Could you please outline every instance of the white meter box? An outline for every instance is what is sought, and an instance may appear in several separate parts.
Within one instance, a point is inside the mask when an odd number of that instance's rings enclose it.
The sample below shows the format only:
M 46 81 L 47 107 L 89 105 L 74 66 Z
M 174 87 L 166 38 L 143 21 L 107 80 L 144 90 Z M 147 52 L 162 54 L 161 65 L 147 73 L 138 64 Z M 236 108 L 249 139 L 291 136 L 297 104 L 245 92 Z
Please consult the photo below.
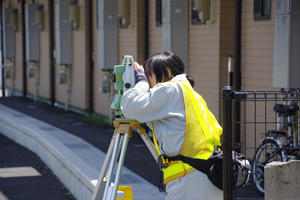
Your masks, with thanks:
M 57 64 L 66 65 L 72 64 L 72 23 L 69 19 L 69 8 L 71 4 L 70 0 L 55 0 L 55 20 L 56 28 L 55 26 L 56 32 L 56 60 Z
M 40 25 L 36 24 L 35 14 L 39 9 L 39 5 L 37 4 L 25 4 L 25 18 L 26 38 L 26 60 L 31 61 L 39 61 L 40 57 L 40 46 L 39 42 L 40 38 L 39 30 L 39 26 Z
M 15 56 L 15 34 L 13 26 L 10 23 L 10 16 L 14 13 L 14 9 L 12 8 L 3 8 L 2 12 L 3 28 L 3 50 L 4 58 L 14 58 Z
M 300 31 L 300 14 L 299 10 L 300 6 L 300 0 L 276 0 L 275 9 L 275 27 L 274 50 L 273 86 L 276 87 L 291 89 L 292 88 L 300 88 L 300 81 L 299 77 L 300 71 L 299 62 L 300 64 L 300 58 L 299 54 L 300 50 L 300 37 L 299 39 Z
M 115 64 L 118 62 L 118 27 L 117 8 L 118 8 L 117 4 L 117 0 L 98 0 L 98 16 L 99 38 L 99 68 L 102 69 L 113 69 Z

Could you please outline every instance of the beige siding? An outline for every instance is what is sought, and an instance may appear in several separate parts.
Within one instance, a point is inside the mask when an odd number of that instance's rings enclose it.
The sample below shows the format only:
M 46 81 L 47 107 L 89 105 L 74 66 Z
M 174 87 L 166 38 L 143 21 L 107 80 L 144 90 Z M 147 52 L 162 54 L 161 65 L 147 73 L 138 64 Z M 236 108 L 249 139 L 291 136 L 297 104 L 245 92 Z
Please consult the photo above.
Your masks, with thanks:
M 141 63 L 143 62 L 142 41 L 142 36 L 141 32 L 142 30 L 142 26 L 141 21 L 143 16 L 142 13 L 142 1 L 137 0 L 133 0 L 134 4 L 134 22 L 133 27 L 130 27 L 126 29 L 119 29 L 119 63 L 123 62 L 122 61 L 122 56 L 125 55 L 132 55 L 135 61 Z
M 19 30 L 16 32 L 15 37 L 15 49 L 16 53 L 15 62 L 15 75 L 14 88 L 19 91 L 23 90 L 23 81 L 22 75 L 23 71 L 22 66 L 22 57 L 23 59 L 22 52 L 22 26 L 19 26 Z M 21 14 L 21 5 L 12 2 L 13 7 L 18 9 L 18 13 Z
M 32 78 L 26 77 L 27 83 L 27 94 L 32 95 L 34 94 L 34 78 Z M 32 1 L 28 0 L 25 0 L 25 4 L 32 4 Z M 30 65 L 30 64 L 26 59 L 26 71 L 27 69 Z
M 156 0 L 150 0 L 149 3 L 149 23 L 148 21 L 149 27 L 149 56 L 151 56 L 156 53 L 162 51 L 162 26 L 158 27 L 156 27 Z
M 226 1 L 221 1 L 221 15 L 220 36 L 220 61 L 219 59 L 220 65 L 220 70 L 219 91 L 221 91 L 223 87 L 228 85 L 228 56 L 233 56 L 234 25 L 234 0 L 230 0 Z M 219 117 L 221 123 L 222 115 L 222 100 L 220 97 L 219 102 Z M 221 96 L 220 94 L 219 97 Z
M 219 103 L 220 99 L 220 87 L 219 83 L 220 79 L 220 66 L 219 64 L 220 60 L 219 56 L 220 56 L 219 48 L 220 48 L 220 6 L 220 0 L 216 0 L 215 15 L 215 22 L 210 24 L 209 22 L 205 25 L 191 25 L 191 12 L 190 8 L 191 1 L 189 1 L 189 71 L 188 73 L 195 78 L 195 89 L 205 100 L 209 108 L 216 117 L 218 119 L 220 119 L 219 112 L 220 107 Z
M 136 37 L 137 42 L 137 46 L 136 48 L 137 52 L 137 56 L 136 61 L 140 62 L 138 63 L 143 63 L 144 59 L 143 61 L 143 1 L 136 0 L 136 14 L 137 34 L 137 39 Z
M 254 21 L 253 16 L 253 1 L 243 0 L 242 19 L 242 90 L 260 90 L 264 91 L 271 90 L 277 90 L 280 88 L 273 88 L 273 62 L 274 42 L 275 0 L 271 0 L 271 20 Z M 272 108 L 275 102 L 259 103 L 255 104 L 252 102 L 247 102 L 246 108 L 242 107 L 242 112 L 241 119 L 247 121 L 254 121 L 255 119 L 262 122 L 266 120 L 269 121 L 274 121 L 275 115 Z M 249 124 L 245 125 L 242 125 L 242 135 L 242 139 L 248 147 L 254 147 L 259 145 L 259 132 L 263 132 L 272 127 L 265 127 L 265 124 Z M 249 155 L 252 155 L 254 151 L 249 150 Z
M 87 71 L 86 48 L 86 4 L 84 0 L 81 0 L 78 2 L 81 7 L 82 11 L 82 15 L 83 27 L 81 30 L 77 31 L 73 31 L 73 58 L 72 71 L 71 86 L 70 105 L 83 109 L 87 109 Z
M 242 82 L 242 90 L 269 90 L 280 89 L 278 88 L 273 88 L 273 64 L 274 42 L 274 27 L 275 15 L 274 11 L 275 7 L 275 0 L 272 0 L 271 5 L 271 20 L 254 21 L 253 16 L 253 2 L 244 0 L 243 2 L 242 19 Z M 260 71 L 260 73 L 256 72 Z
M 44 98 L 49 99 L 50 97 L 50 69 L 49 50 L 49 18 L 48 16 L 49 12 L 48 5 L 48 0 L 39 0 L 38 4 L 43 4 L 45 13 L 47 17 L 46 16 L 47 21 L 46 26 L 46 30 L 44 31 L 40 31 L 40 53 L 39 80 L 38 91 L 38 95 Z
M 44 31 L 40 33 L 40 53 L 39 80 L 38 91 L 38 95 L 44 98 L 49 99 L 50 97 L 50 69 L 49 50 L 49 31 Z
M 15 62 L 15 74 L 14 89 L 19 90 L 17 91 L 22 91 L 23 89 L 23 78 L 22 60 L 23 56 L 22 55 L 22 35 L 21 31 L 23 31 L 21 30 L 17 32 L 16 31 L 15 38 L 16 45 L 15 49 L 16 53 Z

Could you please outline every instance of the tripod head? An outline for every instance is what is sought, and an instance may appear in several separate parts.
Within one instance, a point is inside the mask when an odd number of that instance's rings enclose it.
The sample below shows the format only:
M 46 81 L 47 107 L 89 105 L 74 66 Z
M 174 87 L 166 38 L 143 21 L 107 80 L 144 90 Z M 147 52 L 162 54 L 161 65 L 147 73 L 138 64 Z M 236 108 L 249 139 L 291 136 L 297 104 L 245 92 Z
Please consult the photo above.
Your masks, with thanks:
M 134 87 L 135 85 L 135 81 L 133 65 L 134 63 L 133 57 L 129 55 L 124 55 L 123 58 L 122 65 L 118 65 L 114 66 L 114 71 L 112 75 L 112 81 L 114 84 L 115 90 L 119 90 L 118 91 L 117 95 L 116 93 L 110 108 L 115 109 L 115 117 L 117 118 L 121 118 L 122 114 L 122 112 L 120 106 L 120 102 L 124 92 L 125 92 L 130 88 Z

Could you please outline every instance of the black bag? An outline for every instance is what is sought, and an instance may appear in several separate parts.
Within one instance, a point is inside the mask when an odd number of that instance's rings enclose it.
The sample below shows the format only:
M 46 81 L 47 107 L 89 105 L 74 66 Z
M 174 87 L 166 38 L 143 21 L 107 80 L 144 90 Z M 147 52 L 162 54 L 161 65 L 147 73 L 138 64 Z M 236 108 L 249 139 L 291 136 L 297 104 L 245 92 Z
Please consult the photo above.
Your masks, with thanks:
M 208 160 L 197 159 L 193 158 L 186 157 L 181 155 L 173 157 L 168 157 L 169 161 L 180 160 L 188 164 L 198 170 L 206 174 L 210 180 L 215 186 L 221 190 L 223 190 L 223 150 L 215 150 L 213 154 L 209 158 Z M 234 183 L 234 187 L 243 187 L 248 183 L 250 175 L 250 163 L 245 156 L 232 150 L 233 167 Z

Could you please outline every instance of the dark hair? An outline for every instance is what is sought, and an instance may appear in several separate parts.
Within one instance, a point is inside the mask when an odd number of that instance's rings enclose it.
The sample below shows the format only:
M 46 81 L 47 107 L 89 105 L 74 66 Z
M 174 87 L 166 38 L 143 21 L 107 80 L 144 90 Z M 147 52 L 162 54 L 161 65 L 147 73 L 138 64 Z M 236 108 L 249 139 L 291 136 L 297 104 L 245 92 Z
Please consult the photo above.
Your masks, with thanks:
M 151 76 L 153 71 L 156 77 L 157 83 L 169 81 L 174 76 L 184 73 L 184 69 L 185 67 L 181 59 L 175 54 L 171 52 L 167 51 L 164 51 L 157 53 L 152 56 L 144 62 L 144 68 L 147 75 Z M 190 82 L 191 85 L 194 86 L 194 78 L 187 76 L 187 78 Z M 168 70 L 167 70 L 168 68 L 171 72 L 171 76 L 170 77 Z

